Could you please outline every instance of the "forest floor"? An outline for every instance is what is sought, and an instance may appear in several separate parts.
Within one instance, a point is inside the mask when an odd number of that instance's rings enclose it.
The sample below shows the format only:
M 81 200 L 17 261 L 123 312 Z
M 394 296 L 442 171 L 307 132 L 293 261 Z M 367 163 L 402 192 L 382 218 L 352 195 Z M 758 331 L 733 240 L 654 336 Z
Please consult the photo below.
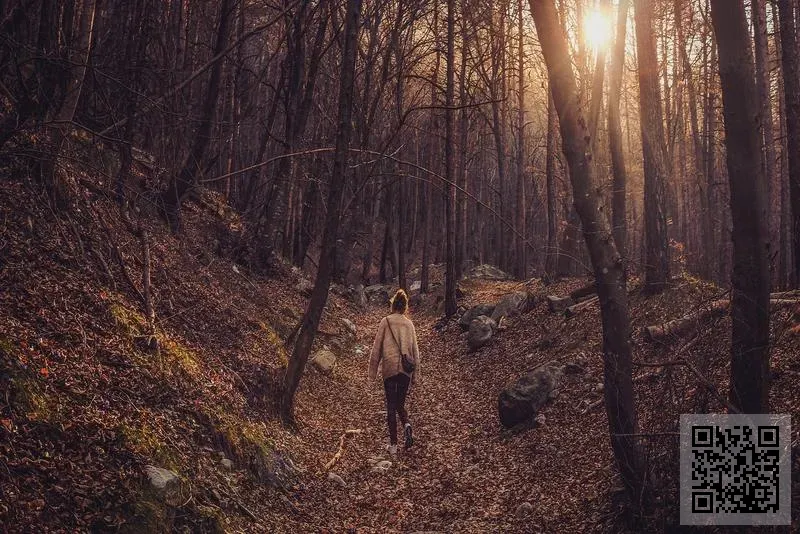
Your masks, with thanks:
M 367 358 L 384 306 L 362 309 L 336 291 L 331 294 L 315 347 L 331 346 L 339 358 L 330 376 L 307 368 L 295 404 L 299 433 L 281 427 L 273 402 L 288 355 L 284 343 L 308 303 L 298 284 L 303 275 L 288 268 L 265 277 L 229 260 L 219 238 L 238 226 L 236 217 L 219 197 L 204 194 L 186 204 L 183 233 L 174 237 L 156 217 L 140 217 L 151 237 L 152 275 L 160 356 L 148 355 L 140 343 L 146 326 L 141 299 L 142 250 L 139 238 L 121 220 L 101 181 L 78 187 L 68 210 L 57 214 L 20 182 L 0 181 L 0 532 L 344 532 L 632 532 L 669 530 L 677 525 L 677 416 L 696 411 L 707 397 L 709 412 L 725 410 L 684 366 L 635 367 L 635 392 L 644 452 L 651 468 L 657 504 L 642 518 L 629 514 L 610 452 L 607 421 L 602 402 L 601 326 L 598 306 L 590 306 L 571 319 L 548 311 L 545 302 L 505 322 L 505 329 L 477 352 L 468 352 L 464 334 L 454 321 L 440 322 L 435 295 L 411 312 L 420 340 L 422 378 L 407 401 L 416 441 L 412 450 L 400 452 L 386 472 L 374 473 L 369 460 L 383 455 L 387 436 L 381 385 L 367 386 Z M 729 374 L 730 318 L 715 318 L 693 338 L 654 345 L 643 340 L 641 328 L 684 315 L 725 294 L 721 289 L 683 273 L 662 295 L 645 297 L 633 279 L 630 294 L 634 361 L 642 364 L 670 360 L 677 354 L 708 364 L 707 377 L 724 395 Z M 497 416 L 497 397 L 503 387 L 530 369 L 550 361 L 567 362 L 585 360 L 585 372 L 566 376 L 557 397 L 543 409 L 544 423 L 518 432 L 503 431 Z M 800 337 L 792 333 L 797 319 L 785 308 L 772 314 L 772 408 L 775 413 L 800 413 Z M 564 295 L 586 283 L 586 279 L 568 279 L 549 285 L 535 278 L 524 282 L 461 281 L 463 307 L 493 301 L 512 291 Z M 154 497 L 144 476 L 147 464 L 169 469 L 181 477 L 178 495 Z M 332 469 L 345 483 L 330 480 L 324 466 L 336 454 L 342 434 L 349 429 L 363 432 L 346 436 L 344 453 Z M 800 476 L 793 476 L 794 529 L 799 527 Z M 356 337 L 348 336 L 342 318 L 356 323 Z

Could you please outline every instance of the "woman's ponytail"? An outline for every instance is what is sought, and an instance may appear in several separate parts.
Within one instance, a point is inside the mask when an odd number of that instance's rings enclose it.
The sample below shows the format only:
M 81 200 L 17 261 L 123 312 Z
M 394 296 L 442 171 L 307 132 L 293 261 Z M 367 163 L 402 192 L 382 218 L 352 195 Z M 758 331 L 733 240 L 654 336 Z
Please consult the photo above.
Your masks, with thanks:
M 390 299 L 391 308 L 392 312 L 397 313 L 405 314 L 408 308 L 408 296 L 403 289 L 398 289 L 394 296 Z

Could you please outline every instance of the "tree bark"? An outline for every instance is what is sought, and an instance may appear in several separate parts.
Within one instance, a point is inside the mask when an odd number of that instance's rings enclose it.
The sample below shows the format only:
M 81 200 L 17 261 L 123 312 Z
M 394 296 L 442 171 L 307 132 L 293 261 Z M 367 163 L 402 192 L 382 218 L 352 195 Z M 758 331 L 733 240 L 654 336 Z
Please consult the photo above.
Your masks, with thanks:
M 524 62 L 523 1 L 518 0 L 518 49 L 517 53 L 518 87 L 518 100 L 517 133 L 518 137 L 516 159 L 517 172 L 516 189 L 516 222 L 517 232 L 515 236 L 516 248 L 516 275 L 521 280 L 525 280 L 527 276 L 527 267 L 526 246 L 527 226 L 526 211 L 527 205 L 525 197 L 525 170 L 524 166 L 525 156 L 525 137 L 524 133 L 525 123 Z
M 644 264 L 645 279 L 644 284 L 645 291 L 651 294 L 660 292 L 666 287 L 669 277 L 669 254 L 665 208 L 666 166 L 665 162 L 663 120 L 661 106 L 658 65 L 653 26 L 653 0 L 639 0 L 635 7 L 635 19 L 640 97 L 640 117 L 644 163 L 644 201 L 646 246 Z
M 559 257 L 557 233 L 556 182 L 555 178 L 556 166 L 556 112 L 552 97 L 552 91 L 548 80 L 547 111 L 546 161 L 546 186 L 547 208 L 547 243 L 545 272 L 551 276 L 555 275 Z
M 322 255 L 313 290 L 287 369 L 284 382 L 284 389 L 281 401 L 281 417 L 284 424 L 294 425 L 294 400 L 296 391 L 306 365 L 328 295 L 335 259 L 335 252 L 343 195 L 345 187 L 349 147 L 352 134 L 352 115 L 353 93 L 355 73 L 356 45 L 361 0 L 347 0 L 339 95 L 339 104 L 334 162 L 328 194 Z
M 554 103 L 559 117 L 564 154 L 568 162 L 575 206 L 581 220 L 598 287 L 603 329 L 604 375 L 604 392 L 613 453 L 624 484 L 634 502 L 639 502 L 643 495 L 645 479 L 642 458 L 633 435 L 637 428 L 631 371 L 631 353 L 628 341 L 630 326 L 623 262 L 616 249 L 593 174 L 590 140 L 585 119 L 580 109 L 577 89 L 566 37 L 559 24 L 553 0 L 530 0 L 530 5 L 548 71 Z
M 447 0 L 447 47 L 445 133 L 445 175 L 447 182 L 445 187 L 446 221 L 446 263 L 445 286 L 445 316 L 449 317 L 455 314 L 457 309 L 455 267 L 455 227 L 454 212 L 455 208 L 454 161 L 453 133 L 454 129 L 454 51 L 454 29 L 455 13 L 454 0 Z
M 780 203 L 780 182 L 775 179 L 779 178 L 775 171 L 776 153 L 774 144 L 769 55 L 765 0 L 751 0 L 753 15 L 753 26 L 757 85 L 760 113 L 762 148 L 762 158 L 768 192 L 766 200 L 769 207 L 767 226 L 769 251 L 768 256 L 772 259 L 779 242 L 778 232 L 780 219 L 780 213 L 773 208 Z M 777 282 L 779 278 L 780 265 L 774 265 L 772 280 Z
M 613 178 L 612 207 L 612 222 L 614 241 L 621 257 L 626 258 L 627 232 L 626 199 L 627 181 L 620 116 L 620 102 L 625 54 L 626 31 L 628 12 L 630 0 L 620 0 L 618 7 L 617 30 L 610 71 L 608 106 L 608 118 L 609 140 Z
M 793 264 L 791 280 L 792 287 L 800 287 L 800 60 L 798 53 L 797 29 L 795 19 L 794 6 L 791 0 L 777 0 L 778 11 L 780 19 L 781 59 L 783 71 L 785 107 L 786 116 L 789 194 L 791 210 L 791 247 L 793 255 Z
M 769 277 L 768 259 L 765 253 L 767 215 L 765 197 L 766 184 L 761 163 L 761 147 L 758 114 L 759 109 L 751 47 L 743 0 L 711 0 L 711 11 L 718 47 L 725 124 L 727 164 L 730 184 L 733 227 L 733 262 L 731 307 L 732 327 L 730 402 L 744 413 L 768 413 L 769 371 Z

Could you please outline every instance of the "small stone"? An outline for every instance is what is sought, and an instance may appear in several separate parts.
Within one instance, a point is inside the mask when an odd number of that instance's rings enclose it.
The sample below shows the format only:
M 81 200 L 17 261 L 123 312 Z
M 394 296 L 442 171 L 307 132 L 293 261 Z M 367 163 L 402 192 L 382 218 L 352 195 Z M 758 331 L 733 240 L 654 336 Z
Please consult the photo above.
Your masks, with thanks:
M 594 391 L 600 393 L 602 393 L 604 390 L 604 384 L 602 383 L 597 383 L 594 387 Z
M 319 370 L 324 373 L 331 373 L 336 362 L 336 357 L 334 353 L 329 350 L 322 349 L 315 354 L 310 362 Z
M 540 413 L 534 418 L 535 422 L 540 425 L 544 425 L 546 421 L 546 419 L 545 415 Z
M 234 466 L 233 461 L 227 458 L 223 458 L 219 461 L 223 467 L 228 470 L 232 470 Z
M 383 460 L 383 458 L 379 457 L 371 457 L 367 459 L 367 462 L 372 466 L 374 466 Z
M 516 514 L 517 518 L 523 518 L 529 515 L 533 511 L 533 507 L 531 503 L 523 502 L 518 506 L 516 510 Z
M 342 477 L 337 474 L 333 472 L 329 472 L 327 478 L 328 480 L 333 482 L 337 484 L 342 487 L 346 487 L 346 484 Z
M 392 467 L 392 462 L 388 460 L 381 460 L 374 466 L 381 469 L 387 470 Z
M 576 362 L 567 362 L 563 367 L 563 373 L 566 374 L 571 375 L 583 373 L 585 370 L 584 366 Z
M 344 325 L 350 333 L 354 336 L 357 334 L 356 325 L 350 320 L 346 318 L 342 318 L 341 320 Z

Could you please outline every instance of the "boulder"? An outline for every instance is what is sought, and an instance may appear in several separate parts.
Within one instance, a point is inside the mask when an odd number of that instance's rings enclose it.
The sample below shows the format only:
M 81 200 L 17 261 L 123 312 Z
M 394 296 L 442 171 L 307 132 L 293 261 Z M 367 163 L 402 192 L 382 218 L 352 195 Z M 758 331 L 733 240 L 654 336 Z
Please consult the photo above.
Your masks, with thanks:
M 467 340 L 469 346 L 471 350 L 475 350 L 486 345 L 493 335 L 497 325 L 495 321 L 485 315 L 480 315 L 471 321 Z
M 487 264 L 481 264 L 469 270 L 464 277 L 466 279 L 474 279 L 495 280 L 499 281 L 506 280 L 514 280 L 513 276 L 505 272 L 494 266 Z
M 515 292 L 503 296 L 494 308 L 491 317 L 495 322 L 499 322 L 502 317 L 509 317 L 519 315 L 528 309 L 529 300 L 533 299 L 525 292 Z
M 312 356 L 311 362 L 317 369 L 326 374 L 332 372 L 336 362 L 336 356 L 331 350 L 322 350 L 318 351 Z
M 567 308 L 575 304 L 574 300 L 570 296 L 565 297 L 561 297 L 550 295 L 546 297 L 548 304 L 548 308 L 551 313 L 562 313 L 566 312 Z
M 310 296 L 313 290 L 313 284 L 309 279 L 301 278 L 298 282 L 295 287 L 296 291 L 302 295 L 307 297 Z
M 493 304 L 479 304 L 462 313 L 458 323 L 462 330 L 468 330 L 472 321 L 476 318 L 482 315 L 491 316 L 495 307 Z
M 151 465 L 145 465 L 145 472 L 151 487 L 159 497 L 169 504 L 180 498 L 181 488 L 181 481 L 179 476 L 172 471 Z
M 371 304 L 384 306 L 388 304 L 391 297 L 391 286 L 380 284 L 376 284 L 364 288 L 364 292 L 367 299 Z
M 508 386 L 499 394 L 498 403 L 498 411 L 501 424 L 507 429 L 535 418 L 540 410 L 552 396 L 554 390 L 558 388 L 561 377 L 561 370 L 555 365 L 546 364 L 530 371 Z

